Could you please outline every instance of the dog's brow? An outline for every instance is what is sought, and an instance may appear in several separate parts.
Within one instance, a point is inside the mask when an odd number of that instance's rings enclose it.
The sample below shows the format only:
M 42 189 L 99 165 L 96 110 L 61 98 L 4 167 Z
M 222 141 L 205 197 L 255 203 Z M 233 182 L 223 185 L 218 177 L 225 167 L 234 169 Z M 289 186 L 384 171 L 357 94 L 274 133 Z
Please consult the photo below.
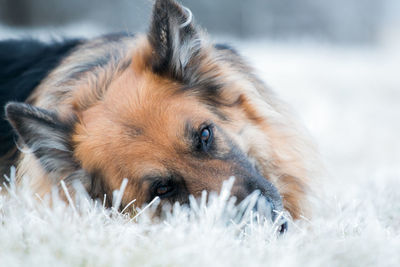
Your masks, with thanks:
M 165 179 L 170 176 L 164 174 L 163 176 L 161 173 L 152 173 L 141 177 L 138 182 L 139 182 L 140 185 L 143 185 L 145 183 L 149 183 L 149 184 L 153 182 L 165 180 Z
M 226 114 L 219 109 L 214 106 L 210 105 L 207 106 L 210 111 L 218 117 L 221 121 L 225 121 L 226 122 L 230 120 L 227 115 L 228 114 Z

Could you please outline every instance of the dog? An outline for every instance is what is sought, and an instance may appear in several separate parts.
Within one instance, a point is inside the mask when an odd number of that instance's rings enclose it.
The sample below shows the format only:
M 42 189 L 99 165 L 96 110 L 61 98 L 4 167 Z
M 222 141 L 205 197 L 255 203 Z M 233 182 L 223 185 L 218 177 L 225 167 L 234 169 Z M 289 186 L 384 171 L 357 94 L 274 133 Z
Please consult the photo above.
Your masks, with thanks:
M 17 166 L 17 183 L 26 183 L 41 196 L 48 193 L 53 186 L 59 186 L 62 180 L 69 189 L 74 181 L 80 181 L 93 199 L 107 197 L 107 206 L 112 205 L 112 192 L 119 188 L 125 177 L 128 181 L 121 203 L 121 208 L 135 198 L 138 206 L 159 197 L 162 203 L 187 203 L 189 195 L 197 197 L 204 191 L 219 191 L 224 180 L 235 176 L 232 192 L 238 203 L 256 190 L 274 212 L 286 210 L 296 220 L 307 213 L 307 199 L 313 180 L 313 147 L 302 127 L 295 120 L 284 103 L 256 76 L 254 71 L 236 50 L 227 45 L 211 43 L 205 32 L 195 23 L 191 11 L 173 0 L 156 0 L 154 6 L 148 33 L 135 35 L 124 33 L 111 34 L 88 40 L 77 39 L 48 43 L 32 40 L 5 40 L 0 43 L 1 104 L 5 106 L 1 126 L 1 169 L 4 173 L 13 165 Z

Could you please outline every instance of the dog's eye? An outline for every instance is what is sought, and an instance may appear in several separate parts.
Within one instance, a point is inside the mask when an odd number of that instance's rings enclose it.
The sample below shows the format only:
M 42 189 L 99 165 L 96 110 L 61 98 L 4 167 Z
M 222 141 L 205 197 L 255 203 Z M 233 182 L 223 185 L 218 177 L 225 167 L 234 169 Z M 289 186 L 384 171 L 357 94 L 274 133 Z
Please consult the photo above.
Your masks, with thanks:
M 211 135 L 210 130 L 208 128 L 204 128 L 201 133 L 201 137 L 202 141 L 207 142 L 209 139 Z
M 204 151 L 207 151 L 212 141 L 213 135 L 213 134 L 212 130 L 210 126 L 205 126 L 207 127 L 202 128 L 200 134 L 200 136 L 201 146 Z
M 163 195 L 170 191 L 170 187 L 168 186 L 161 186 L 156 189 L 156 194 L 159 195 Z
M 170 184 L 160 184 L 155 187 L 154 195 L 162 198 L 170 196 L 174 191 L 175 189 L 173 185 L 169 183 Z

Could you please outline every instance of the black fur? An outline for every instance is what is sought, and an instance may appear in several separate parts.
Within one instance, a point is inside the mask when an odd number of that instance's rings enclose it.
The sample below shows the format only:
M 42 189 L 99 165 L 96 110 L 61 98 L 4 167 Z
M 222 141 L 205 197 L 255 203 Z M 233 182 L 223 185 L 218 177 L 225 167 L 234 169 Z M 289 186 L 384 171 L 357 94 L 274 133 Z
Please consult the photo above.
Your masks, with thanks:
M 8 40 L 0 41 L 0 103 L 1 107 L 0 130 L 0 157 L 2 157 L 15 146 L 14 141 L 14 134 L 10 125 L 5 119 L 4 107 L 7 102 L 12 101 L 25 102 L 35 88 L 48 74 L 51 70 L 55 68 L 64 57 L 68 54 L 78 45 L 83 41 L 77 39 L 60 42 L 46 43 L 35 40 L 27 39 L 29 40 Z
M 149 40 L 154 50 L 152 61 L 152 67 L 155 73 L 158 73 L 162 75 L 168 75 L 173 78 L 185 82 L 191 80 L 184 75 L 187 71 L 187 66 L 182 66 L 182 62 L 179 61 L 173 56 L 181 53 L 179 46 L 189 42 L 197 37 L 197 32 L 192 22 L 183 27 L 181 25 L 185 23 L 188 18 L 188 14 L 184 10 L 181 5 L 172 0 L 159 0 L 154 4 L 152 21 L 148 35 Z M 198 52 L 195 48 L 191 48 L 192 55 L 186 55 L 192 58 Z M 190 77 L 193 75 L 186 75 Z

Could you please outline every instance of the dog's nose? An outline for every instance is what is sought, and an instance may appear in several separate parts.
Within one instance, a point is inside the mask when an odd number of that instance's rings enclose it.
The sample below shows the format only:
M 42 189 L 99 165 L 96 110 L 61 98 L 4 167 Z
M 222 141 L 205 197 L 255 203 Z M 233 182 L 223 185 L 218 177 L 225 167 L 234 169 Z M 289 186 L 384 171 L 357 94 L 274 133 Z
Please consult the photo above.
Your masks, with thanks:
M 281 207 L 276 207 L 275 203 L 262 195 L 257 201 L 256 204 L 253 209 L 260 215 L 266 219 L 271 221 L 274 228 L 277 229 L 277 233 L 282 234 L 286 232 L 288 228 L 288 224 L 287 220 L 283 215 L 283 211 Z
M 273 227 L 276 228 L 279 233 L 284 233 L 288 228 L 288 223 L 284 216 L 283 211 L 284 209 L 281 196 L 277 188 L 266 178 L 254 172 L 253 175 L 247 176 L 243 176 L 237 180 L 236 180 L 232 190 L 233 195 L 237 198 L 238 202 L 243 204 L 250 203 L 245 199 L 252 201 L 254 200 L 253 196 L 258 197 L 254 206 L 250 207 L 260 215 L 273 223 Z
M 287 223 L 286 219 L 284 219 L 284 222 L 279 225 L 281 226 L 279 226 L 277 231 L 278 231 L 279 234 L 283 234 L 287 231 L 288 227 L 288 221 Z

